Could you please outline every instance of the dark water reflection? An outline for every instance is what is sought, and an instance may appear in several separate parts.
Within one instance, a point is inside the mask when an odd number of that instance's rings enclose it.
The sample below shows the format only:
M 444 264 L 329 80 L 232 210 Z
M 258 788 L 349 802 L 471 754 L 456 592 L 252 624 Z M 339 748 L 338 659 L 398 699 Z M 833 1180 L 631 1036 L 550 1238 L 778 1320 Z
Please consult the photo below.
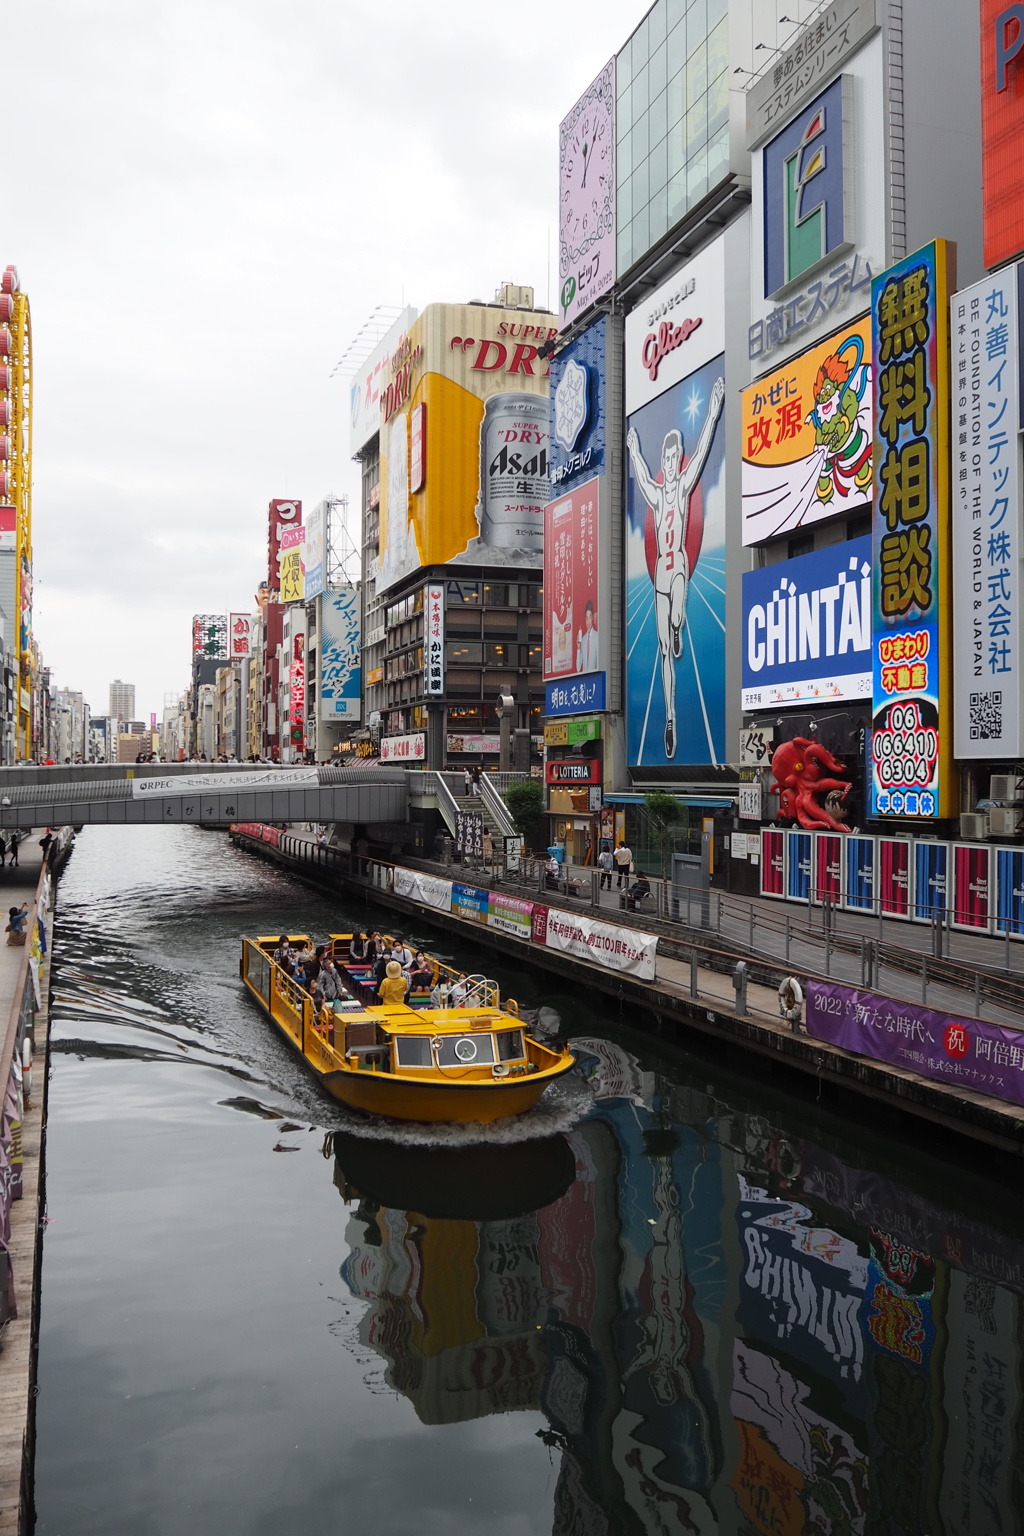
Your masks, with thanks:
M 108 829 L 83 836 L 62 888 L 57 953 L 37 1454 L 38 1529 L 48 1533 L 470 1533 L 612 1536 L 616 1533 L 875 1533 L 977 1536 L 1020 1530 L 1024 1263 L 1019 1200 L 1002 1185 L 885 1137 L 876 1110 L 846 1120 L 746 1075 L 623 1034 L 617 1014 L 597 1015 L 540 974 L 501 977 L 527 1005 L 552 1007 L 579 1045 L 580 1071 L 562 1096 L 476 1153 L 445 1134 L 368 1141 L 317 1088 L 239 992 L 238 937 L 287 925 L 322 932 L 366 919 L 195 829 Z M 422 930 L 409 935 L 443 953 L 447 942 Z

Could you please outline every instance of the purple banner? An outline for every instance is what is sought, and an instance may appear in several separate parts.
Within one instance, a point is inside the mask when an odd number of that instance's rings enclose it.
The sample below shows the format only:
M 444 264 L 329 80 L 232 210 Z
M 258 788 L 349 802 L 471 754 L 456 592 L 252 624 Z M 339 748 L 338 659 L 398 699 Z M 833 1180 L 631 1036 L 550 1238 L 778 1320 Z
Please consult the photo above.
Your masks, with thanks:
M 808 1034 L 860 1055 L 898 1065 L 931 1079 L 955 1084 L 1024 1106 L 1024 1032 L 975 1020 L 961 1020 L 920 1006 L 829 983 L 809 981 L 805 1005 Z

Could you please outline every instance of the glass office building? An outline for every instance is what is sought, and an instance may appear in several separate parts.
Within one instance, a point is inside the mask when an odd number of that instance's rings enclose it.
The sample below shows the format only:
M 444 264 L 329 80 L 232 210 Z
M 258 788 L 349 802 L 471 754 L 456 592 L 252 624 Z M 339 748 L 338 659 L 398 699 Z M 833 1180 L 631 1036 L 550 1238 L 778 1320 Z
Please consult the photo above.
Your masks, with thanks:
M 621 276 L 667 233 L 729 173 L 729 95 L 728 0 L 658 0 L 616 57 L 617 267 Z

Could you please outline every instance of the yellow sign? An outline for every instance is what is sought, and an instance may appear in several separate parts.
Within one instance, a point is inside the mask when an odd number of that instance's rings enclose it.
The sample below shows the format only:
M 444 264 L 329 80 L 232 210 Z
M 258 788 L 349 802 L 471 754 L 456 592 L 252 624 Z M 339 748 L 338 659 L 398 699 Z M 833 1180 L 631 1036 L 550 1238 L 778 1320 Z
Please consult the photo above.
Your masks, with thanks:
M 757 544 L 839 513 L 871 505 L 873 480 L 872 373 L 871 318 L 867 316 L 850 324 L 742 392 L 742 542 Z
M 282 553 L 280 561 L 280 599 L 281 603 L 300 602 L 304 599 L 304 574 L 302 560 L 302 546 L 297 546 Z
M 383 678 L 383 667 L 378 667 L 370 670 L 367 674 L 367 683 L 372 685 L 381 682 Z
M 421 566 L 455 562 L 542 567 L 544 505 L 549 498 L 548 364 L 537 355 L 539 347 L 558 333 L 551 315 L 486 306 L 434 304 L 421 313 L 393 354 L 393 378 L 381 384 L 380 557 L 377 592 L 384 591 Z
M 544 741 L 546 745 L 568 745 L 568 723 L 563 721 L 546 724 L 544 728 Z

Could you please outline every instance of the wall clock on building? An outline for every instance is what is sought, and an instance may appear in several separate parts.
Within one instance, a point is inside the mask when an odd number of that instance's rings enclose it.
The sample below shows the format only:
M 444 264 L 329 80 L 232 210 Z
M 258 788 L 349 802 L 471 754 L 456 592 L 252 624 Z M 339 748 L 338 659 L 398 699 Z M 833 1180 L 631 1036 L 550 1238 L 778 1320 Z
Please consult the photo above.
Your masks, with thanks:
M 570 119 L 563 125 L 560 148 L 561 243 L 563 263 L 576 263 L 584 257 L 592 245 L 612 229 L 614 197 L 614 140 L 613 107 L 614 72 L 607 68 L 579 101 Z

